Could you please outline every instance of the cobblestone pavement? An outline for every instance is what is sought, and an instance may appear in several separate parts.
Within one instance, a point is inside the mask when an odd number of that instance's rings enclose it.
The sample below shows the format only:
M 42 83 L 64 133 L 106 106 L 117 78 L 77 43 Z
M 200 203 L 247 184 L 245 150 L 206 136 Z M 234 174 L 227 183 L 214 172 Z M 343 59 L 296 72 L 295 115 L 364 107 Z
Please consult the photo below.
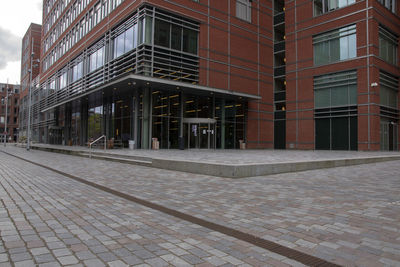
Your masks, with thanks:
M 249 233 L 314 256 L 346 266 L 400 266 L 400 174 L 399 161 L 311 171 L 256 177 L 237 180 L 163 170 L 63 155 L 37 151 L 26 152 L 22 149 L 8 147 L 8 152 L 134 196 L 213 222 L 225 225 L 238 230 Z M 258 259 L 262 262 L 272 265 L 268 259 Z
M 0 153 L 0 230 L 1 237 L 0 250 L 0 266 L 94 266 L 187 266 L 191 265 L 204 266 L 243 266 L 262 265 L 277 266 L 302 265 L 294 261 L 247 243 L 194 224 L 172 217 L 101 191 L 45 169 Z

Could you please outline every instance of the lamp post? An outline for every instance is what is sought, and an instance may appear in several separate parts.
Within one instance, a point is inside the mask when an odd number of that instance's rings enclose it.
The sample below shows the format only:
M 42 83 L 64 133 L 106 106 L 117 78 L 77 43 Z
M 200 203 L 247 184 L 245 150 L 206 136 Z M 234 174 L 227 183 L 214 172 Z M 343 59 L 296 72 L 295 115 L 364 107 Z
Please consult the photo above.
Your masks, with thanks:
M 30 139 L 31 131 L 30 127 L 31 123 L 31 95 L 32 73 L 33 67 L 37 67 L 39 65 L 37 64 L 32 64 L 34 63 L 38 63 L 41 61 L 38 59 L 33 60 L 34 54 L 33 49 L 33 45 L 34 41 L 32 38 L 31 52 L 30 65 L 30 69 L 28 70 L 29 74 L 29 78 L 28 95 L 28 109 L 27 128 L 27 144 L 26 148 L 29 152 L 30 148 Z
M 7 125 L 8 109 L 8 97 L 9 93 L 8 80 L 7 82 L 6 95 L 5 100 L 6 104 L 5 113 L 5 121 L 4 138 L 4 145 L 6 148 L 7 136 Z

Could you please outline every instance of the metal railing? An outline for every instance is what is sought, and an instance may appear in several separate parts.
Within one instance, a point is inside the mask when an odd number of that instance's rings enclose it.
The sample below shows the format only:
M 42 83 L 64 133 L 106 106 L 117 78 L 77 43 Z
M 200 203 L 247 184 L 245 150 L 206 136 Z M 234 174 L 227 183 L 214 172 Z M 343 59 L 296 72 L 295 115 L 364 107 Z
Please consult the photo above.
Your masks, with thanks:
M 89 157 L 91 158 L 92 156 L 92 145 L 97 142 L 103 138 L 104 138 L 104 150 L 106 150 L 107 140 L 106 135 L 103 135 L 101 136 L 95 140 L 93 142 L 89 143 L 89 147 L 90 153 Z

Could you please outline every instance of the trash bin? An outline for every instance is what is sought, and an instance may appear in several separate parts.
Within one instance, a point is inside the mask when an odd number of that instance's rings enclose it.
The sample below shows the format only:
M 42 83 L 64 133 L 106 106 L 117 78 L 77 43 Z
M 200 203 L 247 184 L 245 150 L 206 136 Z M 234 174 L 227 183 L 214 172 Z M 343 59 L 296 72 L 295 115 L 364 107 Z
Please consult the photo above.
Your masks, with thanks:
M 135 141 L 133 140 L 129 140 L 129 149 L 132 150 L 134 149 Z
M 240 148 L 241 149 L 246 149 L 246 142 L 245 144 L 244 140 L 239 140 Z
M 156 150 L 159 149 L 159 143 L 158 138 L 152 138 L 152 149 Z

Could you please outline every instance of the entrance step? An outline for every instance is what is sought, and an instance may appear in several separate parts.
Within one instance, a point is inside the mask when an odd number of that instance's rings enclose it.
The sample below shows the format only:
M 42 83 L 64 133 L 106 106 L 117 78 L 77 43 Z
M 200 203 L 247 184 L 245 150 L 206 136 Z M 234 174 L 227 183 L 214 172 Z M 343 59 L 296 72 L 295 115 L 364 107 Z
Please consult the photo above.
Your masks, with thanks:
M 132 155 L 121 154 L 110 152 L 104 152 L 100 151 L 96 150 L 98 151 L 92 151 L 92 158 L 94 155 L 101 156 L 117 158 L 132 160 L 142 161 L 147 162 L 152 162 L 152 158 L 151 157 Z M 89 152 L 82 152 L 80 153 L 85 153 L 90 154 Z
M 137 165 L 149 167 L 152 167 L 152 161 L 150 160 L 142 160 L 131 158 L 127 156 L 115 155 L 111 154 L 107 154 L 101 155 L 92 153 L 91 157 L 92 159 L 96 159 L 110 161 L 127 164 Z M 80 153 L 77 155 L 84 157 L 90 158 L 90 153 Z

